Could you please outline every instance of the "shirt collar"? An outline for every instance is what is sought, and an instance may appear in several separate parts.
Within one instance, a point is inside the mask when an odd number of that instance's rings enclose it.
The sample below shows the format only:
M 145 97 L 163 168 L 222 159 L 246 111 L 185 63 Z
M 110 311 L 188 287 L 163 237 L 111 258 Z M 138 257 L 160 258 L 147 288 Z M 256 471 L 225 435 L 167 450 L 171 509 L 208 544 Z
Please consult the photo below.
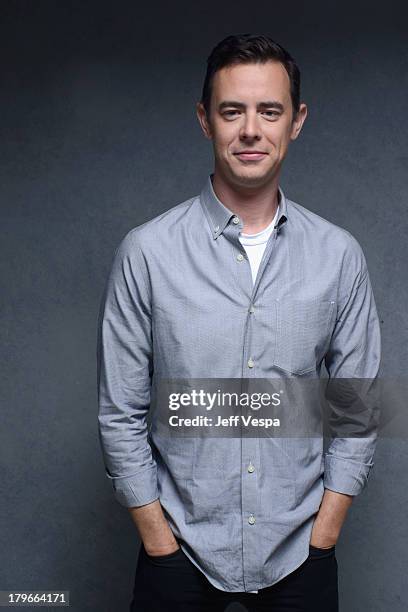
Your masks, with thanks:
M 216 195 L 213 188 L 212 181 L 213 173 L 208 178 L 201 191 L 200 195 L 200 199 L 207 217 L 214 240 L 221 234 L 229 223 L 236 215 L 221 202 Z M 286 198 L 281 188 L 278 185 L 278 191 L 279 209 L 277 218 L 275 228 L 279 227 L 287 220 L 287 205 Z M 242 221 L 238 224 L 242 227 Z

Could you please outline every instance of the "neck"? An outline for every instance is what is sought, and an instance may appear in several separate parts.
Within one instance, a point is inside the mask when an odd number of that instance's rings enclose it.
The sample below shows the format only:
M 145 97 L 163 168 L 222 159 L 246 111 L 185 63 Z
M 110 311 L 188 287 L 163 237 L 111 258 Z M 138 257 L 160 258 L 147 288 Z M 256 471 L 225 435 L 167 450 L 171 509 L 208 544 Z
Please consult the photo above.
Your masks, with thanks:
M 278 205 L 278 185 L 279 177 L 276 176 L 267 184 L 258 188 L 245 189 L 239 186 L 235 186 L 228 183 L 215 170 L 212 182 L 214 191 L 219 200 L 232 212 L 242 219 L 244 225 L 242 232 L 249 234 L 253 234 L 261 231 L 267 227 L 272 221 L 276 213 Z

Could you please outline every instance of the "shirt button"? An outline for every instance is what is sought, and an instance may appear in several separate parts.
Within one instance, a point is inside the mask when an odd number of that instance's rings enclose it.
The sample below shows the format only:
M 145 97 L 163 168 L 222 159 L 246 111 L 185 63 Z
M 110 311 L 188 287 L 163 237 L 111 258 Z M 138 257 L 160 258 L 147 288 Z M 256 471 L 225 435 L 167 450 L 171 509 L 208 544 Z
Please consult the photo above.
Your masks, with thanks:
M 252 358 L 250 358 L 247 363 L 247 364 L 249 368 L 253 368 L 254 366 L 254 360 L 253 362 Z
M 218 233 L 219 227 L 219 226 L 216 226 L 214 229 L 215 234 L 217 231 Z
M 247 470 L 249 473 L 253 473 L 255 469 L 255 467 L 251 464 L 253 463 L 250 463 L 247 469 Z
M 253 514 L 251 514 L 248 519 L 248 523 L 252 525 L 255 523 L 255 518 Z
M 252 304 L 249 308 L 249 313 L 252 314 L 254 313 L 255 309 L 253 305 Z
M 234 224 L 239 224 L 240 221 L 238 217 L 234 216 L 232 220 Z
M 238 262 L 239 261 L 243 261 L 244 257 L 243 254 L 239 253 L 241 254 L 238 254 L 236 258 Z

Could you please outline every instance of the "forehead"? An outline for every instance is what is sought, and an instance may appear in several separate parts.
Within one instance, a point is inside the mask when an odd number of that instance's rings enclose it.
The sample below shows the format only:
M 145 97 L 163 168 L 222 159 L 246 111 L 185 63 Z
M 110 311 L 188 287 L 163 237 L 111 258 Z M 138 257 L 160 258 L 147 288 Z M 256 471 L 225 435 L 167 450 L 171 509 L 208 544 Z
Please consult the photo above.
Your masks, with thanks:
M 282 101 L 282 103 L 290 101 L 290 81 L 289 76 L 284 66 L 280 62 L 272 61 L 268 61 L 264 63 L 237 64 L 225 67 L 216 72 L 213 79 L 212 92 L 214 101 L 218 103 L 225 99 L 237 100 L 242 99 L 258 101 L 273 99 Z

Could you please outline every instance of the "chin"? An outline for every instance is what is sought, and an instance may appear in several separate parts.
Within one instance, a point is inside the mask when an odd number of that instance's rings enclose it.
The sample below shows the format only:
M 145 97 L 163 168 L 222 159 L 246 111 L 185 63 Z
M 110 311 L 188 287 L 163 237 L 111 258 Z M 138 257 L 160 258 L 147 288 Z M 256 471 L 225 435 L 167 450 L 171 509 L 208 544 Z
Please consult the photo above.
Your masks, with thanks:
M 238 184 L 242 186 L 256 186 L 265 184 L 268 181 L 269 175 L 264 173 L 256 173 L 249 172 L 244 174 L 233 174 L 234 178 L 234 181 Z

